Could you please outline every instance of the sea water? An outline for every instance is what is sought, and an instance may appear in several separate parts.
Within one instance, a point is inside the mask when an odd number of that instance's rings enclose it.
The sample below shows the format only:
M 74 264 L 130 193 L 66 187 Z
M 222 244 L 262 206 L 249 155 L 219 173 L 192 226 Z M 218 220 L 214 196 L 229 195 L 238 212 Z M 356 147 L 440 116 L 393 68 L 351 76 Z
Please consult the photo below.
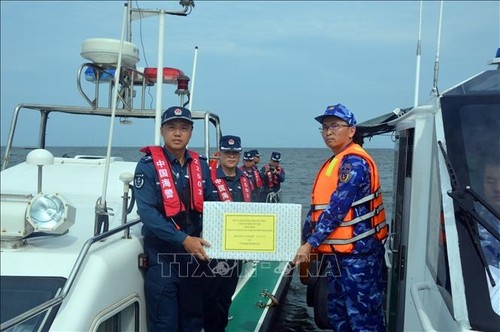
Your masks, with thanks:
M 258 148 L 261 155 L 261 160 L 259 168 L 268 163 L 272 152 L 280 152 L 282 156 L 281 166 L 285 170 L 286 179 L 282 186 L 282 199 L 284 203 L 294 203 L 302 205 L 302 215 L 304 220 L 310 204 L 310 194 L 312 185 L 318 170 L 325 160 L 333 154 L 328 148 Z M 308 307 L 306 303 L 306 287 L 300 283 L 298 275 L 294 273 L 286 299 L 282 304 L 274 330 L 279 331 L 319 331 L 314 322 L 313 308 Z M 392 149 L 367 149 L 376 162 L 379 170 L 387 218 L 391 218 L 392 214 L 394 153 Z M 105 147 L 48 147 L 55 157 L 72 157 L 79 155 L 105 156 L 107 151 Z M 118 156 L 127 161 L 137 161 L 143 156 L 138 147 L 116 147 L 111 152 L 111 156 Z M 13 148 L 8 166 L 12 166 L 25 160 L 26 156 L 31 150 L 26 148 Z M 2 163 L 4 157 L 5 147 L 1 148 Z

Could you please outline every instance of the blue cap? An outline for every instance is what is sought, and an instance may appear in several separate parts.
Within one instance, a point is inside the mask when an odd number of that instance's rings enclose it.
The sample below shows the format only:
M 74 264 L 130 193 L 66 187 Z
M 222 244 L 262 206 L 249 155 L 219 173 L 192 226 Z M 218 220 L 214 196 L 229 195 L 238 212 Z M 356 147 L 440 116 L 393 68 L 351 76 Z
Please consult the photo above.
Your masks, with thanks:
M 272 152 L 271 156 L 271 160 L 276 162 L 280 162 L 281 160 L 281 153 L 277 152 Z
M 314 118 L 320 123 L 322 123 L 325 117 L 332 116 L 338 117 L 339 118 L 346 122 L 349 126 L 355 126 L 356 124 L 357 123 L 353 113 L 343 105 L 339 103 L 339 104 L 327 107 L 324 114 L 316 117 Z
M 249 152 L 244 152 L 243 156 L 243 160 L 248 161 L 252 161 L 254 160 L 254 156 L 251 152 L 247 151 Z
M 178 106 L 173 106 L 164 111 L 161 117 L 161 122 L 162 126 L 166 122 L 174 120 L 179 119 L 185 120 L 193 124 L 193 122 L 191 116 L 191 111 L 186 108 Z
M 225 151 L 235 151 L 239 152 L 242 150 L 241 145 L 241 140 L 239 136 L 225 135 L 227 136 L 222 136 L 220 140 L 220 150 L 224 152 Z
M 252 154 L 254 156 L 259 157 L 261 156 L 259 152 L 257 151 L 259 150 L 254 149 L 252 150 L 247 151 Z

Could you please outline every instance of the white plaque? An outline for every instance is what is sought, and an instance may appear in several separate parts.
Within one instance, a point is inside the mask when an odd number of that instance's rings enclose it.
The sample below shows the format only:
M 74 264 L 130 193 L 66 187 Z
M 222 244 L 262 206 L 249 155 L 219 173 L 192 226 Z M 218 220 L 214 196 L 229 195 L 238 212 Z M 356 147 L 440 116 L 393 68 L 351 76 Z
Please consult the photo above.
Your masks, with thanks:
M 292 261 L 300 245 L 301 233 L 301 204 L 268 203 L 225 202 L 204 202 L 203 215 L 203 238 L 210 243 L 211 247 L 204 248 L 211 259 L 212 258 L 247 260 L 279 261 Z

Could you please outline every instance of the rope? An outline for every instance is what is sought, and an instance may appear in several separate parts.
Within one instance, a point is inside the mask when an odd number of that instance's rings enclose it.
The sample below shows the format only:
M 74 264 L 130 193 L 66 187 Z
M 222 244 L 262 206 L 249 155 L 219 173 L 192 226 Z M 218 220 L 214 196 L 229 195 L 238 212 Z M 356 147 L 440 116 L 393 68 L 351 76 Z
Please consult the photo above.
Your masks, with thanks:
M 279 203 L 281 200 L 281 188 L 279 191 L 275 192 L 269 192 L 267 195 L 266 199 L 266 203 Z

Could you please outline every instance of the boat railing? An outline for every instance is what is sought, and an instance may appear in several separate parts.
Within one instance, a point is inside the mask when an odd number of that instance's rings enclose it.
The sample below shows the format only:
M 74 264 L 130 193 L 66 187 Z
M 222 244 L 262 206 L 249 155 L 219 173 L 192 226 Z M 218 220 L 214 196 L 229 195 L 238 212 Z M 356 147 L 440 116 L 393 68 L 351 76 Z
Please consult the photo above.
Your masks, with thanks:
M 28 110 L 40 112 L 41 118 L 39 128 L 38 148 L 46 149 L 47 125 L 48 117 L 51 112 L 55 112 L 82 115 L 96 115 L 110 117 L 112 113 L 112 109 L 99 107 L 94 109 L 88 107 L 78 106 L 39 104 L 27 104 L 19 104 L 15 107 L 7 139 L 5 152 L 2 165 L 2 170 L 6 169 L 9 163 L 10 155 L 12 151 L 13 141 L 18 120 L 21 110 Z M 218 116 L 211 112 L 198 110 L 198 111 L 191 111 L 193 120 L 203 121 L 205 133 L 204 152 L 206 156 L 210 156 L 210 148 L 209 144 L 210 140 L 209 131 L 210 124 L 215 127 L 216 142 L 219 142 L 221 134 L 220 120 Z M 117 109 L 115 113 L 117 117 L 151 119 L 155 118 L 155 109 L 142 109 Z
M 128 232 L 132 226 L 135 226 L 142 221 L 138 218 L 121 225 L 113 229 L 91 238 L 85 242 L 69 275 L 59 295 L 30 309 L 19 315 L 5 322 L 0 325 L 0 331 L 4 331 L 12 327 L 22 323 L 36 316 L 41 313 L 58 305 L 65 299 L 71 288 L 89 251 L 93 244 L 111 236 L 122 231 Z M 125 235 L 122 239 L 126 240 L 128 239 Z

